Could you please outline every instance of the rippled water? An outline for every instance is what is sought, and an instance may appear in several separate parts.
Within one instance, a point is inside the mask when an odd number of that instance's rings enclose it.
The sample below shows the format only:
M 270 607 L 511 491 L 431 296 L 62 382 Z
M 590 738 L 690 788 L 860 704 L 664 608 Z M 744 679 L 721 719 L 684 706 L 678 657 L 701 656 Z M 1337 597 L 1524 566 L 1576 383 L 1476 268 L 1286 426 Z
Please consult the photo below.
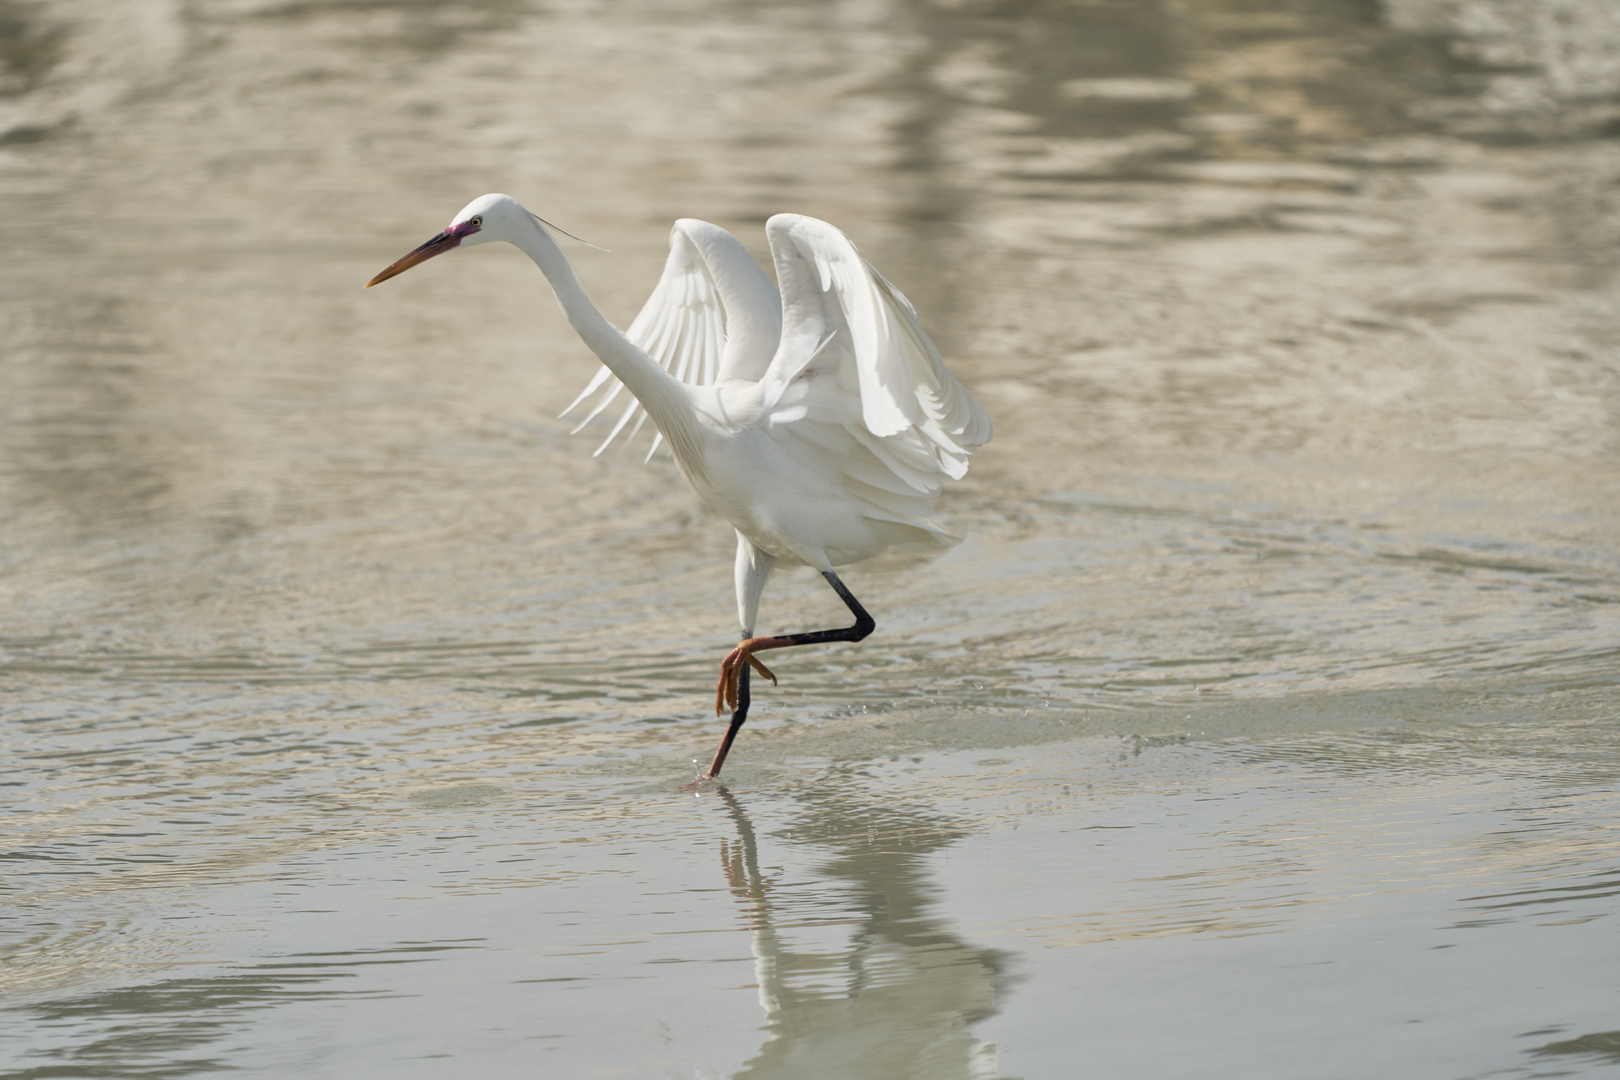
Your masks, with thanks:
M 1446 1077 L 1596 1075 L 1619 1066 L 1620 762 L 1620 20 L 1603 0 L 1199 0 L 1189 3 L 637 3 L 0 0 L 0 612 L 0 712 L 7 734 L 0 1076 L 174 1077 L 237 1069 L 273 1075 Z M 603 249 L 570 249 L 594 300 L 623 324 L 653 284 L 674 217 L 713 219 L 763 256 L 763 219 L 785 209 L 832 220 L 901 288 L 998 427 L 941 514 L 967 542 L 944 557 L 854 566 L 845 577 L 880 623 L 872 639 L 785 660 L 727 764 L 727 789 L 683 793 L 720 734 L 705 702 L 733 628 L 730 530 L 699 507 L 670 462 L 607 454 L 554 418 L 595 368 L 520 254 L 490 248 L 439 261 L 368 293 L 359 285 L 480 192 L 505 190 Z M 773 581 L 761 630 L 820 626 L 842 612 L 813 574 Z

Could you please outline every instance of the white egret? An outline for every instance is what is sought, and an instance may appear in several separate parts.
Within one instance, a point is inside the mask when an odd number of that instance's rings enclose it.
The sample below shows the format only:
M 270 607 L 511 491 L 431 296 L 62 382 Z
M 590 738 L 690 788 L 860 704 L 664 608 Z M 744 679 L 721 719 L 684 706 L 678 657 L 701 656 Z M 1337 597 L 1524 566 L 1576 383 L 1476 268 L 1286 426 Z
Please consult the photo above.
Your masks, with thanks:
M 563 415 L 595 392 L 601 395 L 587 422 L 627 387 L 632 396 L 598 454 L 635 419 L 630 437 L 649 416 L 679 467 L 703 501 L 737 530 L 735 581 L 741 641 L 723 660 L 716 695 L 716 715 L 729 707 L 734 715 L 706 775 L 716 777 L 749 711 L 749 667 L 776 681 L 754 654 L 778 648 L 865 638 L 876 625 L 833 569 L 891 550 L 939 550 L 956 542 L 928 516 L 944 479 L 964 476 L 968 455 L 991 438 L 991 422 L 981 406 L 947 369 L 907 299 L 863 259 L 846 235 L 820 220 L 792 214 L 775 215 L 765 225 L 777 276 L 776 287 L 730 232 L 696 219 L 676 221 L 663 276 L 627 333 L 619 331 L 591 304 L 545 224 L 507 195 L 489 194 L 470 202 L 442 232 L 377 274 L 368 288 L 451 249 L 495 241 L 509 241 L 530 256 L 546 277 L 570 323 L 605 366 Z M 802 563 L 817 569 L 857 619 L 848 628 L 753 637 L 760 596 L 775 566 Z

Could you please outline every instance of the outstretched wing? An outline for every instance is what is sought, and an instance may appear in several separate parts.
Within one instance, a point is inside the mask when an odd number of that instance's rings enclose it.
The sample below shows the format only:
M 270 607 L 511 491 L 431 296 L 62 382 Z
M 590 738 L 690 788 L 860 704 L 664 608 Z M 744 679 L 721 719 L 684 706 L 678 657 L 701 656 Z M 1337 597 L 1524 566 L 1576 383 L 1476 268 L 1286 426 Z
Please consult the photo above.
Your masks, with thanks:
M 759 379 L 776 351 L 782 323 L 780 294 L 759 266 L 730 232 L 697 219 L 680 219 L 672 228 L 670 251 L 662 276 L 625 335 L 675 378 L 692 385 L 709 385 L 726 378 Z M 624 387 L 605 366 L 561 415 L 566 416 L 593 394 L 601 395 L 573 431 L 577 432 L 615 403 Z M 646 412 L 628 393 L 614 425 L 595 453 L 600 454 L 630 425 L 626 441 L 633 439 L 646 419 Z M 647 454 L 649 460 L 663 439 L 657 433 Z
M 776 215 L 766 224 L 785 310 L 781 344 L 763 380 L 764 400 L 776 424 L 804 419 L 824 427 L 841 426 L 912 491 L 929 497 L 938 492 L 944 478 L 959 478 L 967 472 L 967 456 L 991 438 L 991 423 L 984 409 L 946 367 L 906 297 L 863 259 L 844 233 L 820 220 L 796 215 Z

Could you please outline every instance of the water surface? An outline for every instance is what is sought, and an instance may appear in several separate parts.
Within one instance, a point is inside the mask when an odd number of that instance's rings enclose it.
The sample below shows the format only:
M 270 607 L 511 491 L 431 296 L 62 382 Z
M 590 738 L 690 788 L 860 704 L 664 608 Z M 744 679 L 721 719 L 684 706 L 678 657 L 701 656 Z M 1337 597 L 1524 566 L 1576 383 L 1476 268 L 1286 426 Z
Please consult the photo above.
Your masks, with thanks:
M 1036 4 L 580 4 L 513 1 L 182 4 L 0 1 L 0 320 L 0 714 L 7 728 L 2 1076 L 364 1075 L 1055 1076 L 1475 1076 L 1597 1075 L 1620 1064 L 1616 978 L 1620 433 L 1620 22 L 1597 0 Z M 886 558 L 844 575 L 880 623 L 870 640 L 785 660 L 727 765 L 727 789 L 683 792 L 719 738 L 706 693 L 733 630 L 730 536 L 665 461 L 609 452 L 554 418 L 595 369 L 520 253 L 487 248 L 435 262 L 370 292 L 358 286 L 480 193 L 503 190 L 604 249 L 569 248 L 594 300 L 624 325 L 654 282 L 674 217 L 715 220 L 764 258 L 763 219 L 785 209 L 834 221 L 912 298 L 952 366 L 992 411 L 997 435 L 940 506 L 963 545 L 937 559 Z M 842 614 L 814 574 L 773 581 L 761 630 L 819 627 Z

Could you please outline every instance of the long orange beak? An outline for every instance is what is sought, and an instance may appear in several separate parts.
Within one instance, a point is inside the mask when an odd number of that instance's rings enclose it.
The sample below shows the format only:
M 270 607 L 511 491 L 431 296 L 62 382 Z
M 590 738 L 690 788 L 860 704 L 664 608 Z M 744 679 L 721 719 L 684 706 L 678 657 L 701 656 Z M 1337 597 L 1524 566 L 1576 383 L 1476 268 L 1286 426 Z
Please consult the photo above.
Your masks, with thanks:
M 476 225 L 464 223 L 442 232 L 399 259 L 380 272 L 367 283 L 367 288 L 389 279 L 427 260 L 458 247 L 463 237 L 479 230 Z

